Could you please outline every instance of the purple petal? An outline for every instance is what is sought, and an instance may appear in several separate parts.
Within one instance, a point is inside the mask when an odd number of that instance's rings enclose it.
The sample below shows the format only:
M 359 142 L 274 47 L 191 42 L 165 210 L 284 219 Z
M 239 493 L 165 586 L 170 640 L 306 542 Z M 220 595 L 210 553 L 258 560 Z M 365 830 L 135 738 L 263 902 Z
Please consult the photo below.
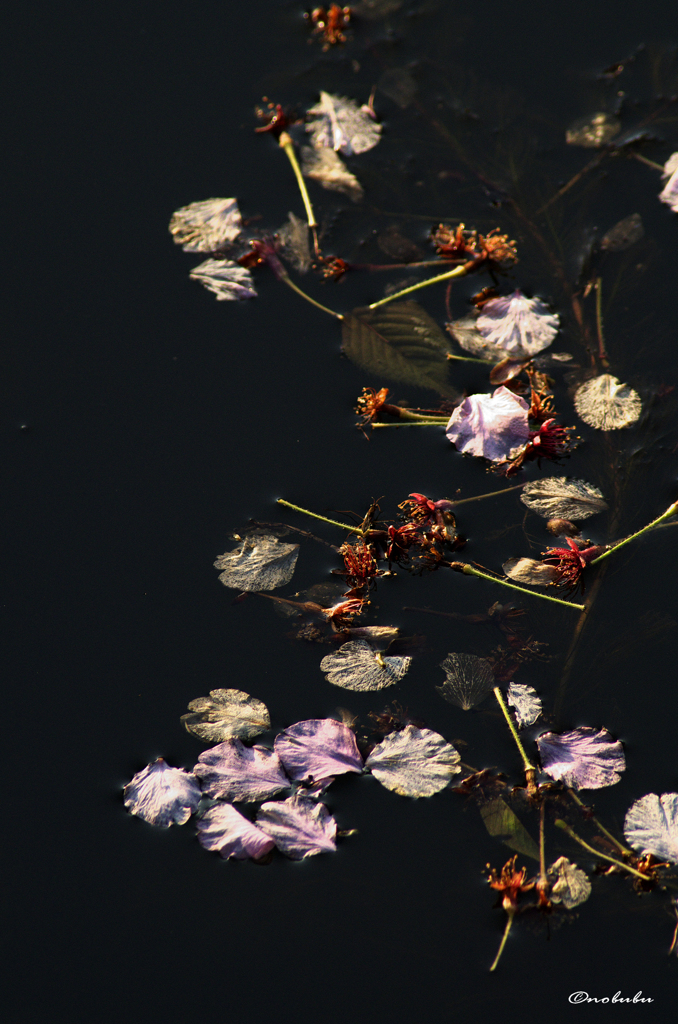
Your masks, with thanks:
M 324 805 L 299 794 L 296 794 L 286 800 L 265 803 L 261 808 L 256 822 L 263 831 L 270 835 L 279 849 L 292 859 L 299 860 L 323 852 L 333 852 L 336 848 L 336 821 L 329 813 Z
M 509 456 L 511 450 L 527 442 L 529 436 L 528 415 L 528 405 L 524 400 L 502 385 L 492 395 L 478 394 L 468 396 L 454 412 L 446 428 L 447 437 L 460 451 L 477 456 L 495 460 Z
M 528 299 L 517 289 L 512 295 L 493 299 L 485 303 L 476 325 L 479 331 L 488 342 L 497 346 L 507 353 L 517 353 L 523 355 L 533 355 L 548 347 L 556 336 L 559 328 L 559 316 L 550 313 L 545 305 L 538 299 Z
M 173 824 L 184 824 L 196 809 L 201 798 L 201 791 L 195 776 L 182 769 L 169 767 L 163 758 L 158 759 L 136 774 L 124 788 L 125 804 L 130 813 L 138 816 L 149 823 L 163 827 L 169 827 Z
M 201 778 L 203 791 L 210 797 L 232 801 L 252 801 L 263 800 L 288 787 L 290 783 L 275 752 L 261 746 L 245 747 L 239 739 L 233 739 L 219 744 L 202 753 L 194 769 L 195 774 Z
M 245 859 L 250 858 L 257 860 L 266 855 L 275 845 L 269 836 L 246 818 L 230 804 L 219 804 L 210 808 L 197 823 L 199 841 L 204 848 L 211 851 L 217 850 L 223 858 Z
M 362 772 L 363 760 L 359 752 L 353 731 L 347 726 L 332 719 L 300 721 L 278 735 L 275 740 L 275 750 L 291 779 L 298 780 L 319 780 L 347 772 Z
M 625 758 L 621 742 L 613 740 L 605 728 L 598 731 L 591 727 L 581 727 L 570 732 L 561 734 L 549 733 L 542 734 L 537 740 L 543 769 L 551 777 L 577 789 L 595 789 L 612 785 L 619 781 L 621 772 L 625 770 Z
M 668 176 L 668 180 L 659 196 L 660 201 L 668 204 L 673 212 L 678 212 L 678 153 L 674 153 L 665 164 L 664 169 L 664 175 Z

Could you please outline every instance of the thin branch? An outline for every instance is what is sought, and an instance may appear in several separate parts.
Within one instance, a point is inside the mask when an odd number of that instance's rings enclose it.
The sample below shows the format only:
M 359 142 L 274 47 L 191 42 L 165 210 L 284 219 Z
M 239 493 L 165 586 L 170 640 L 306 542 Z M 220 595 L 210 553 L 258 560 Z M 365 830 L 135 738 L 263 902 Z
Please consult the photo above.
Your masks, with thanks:
M 507 920 L 505 928 L 499 948 L 495 958 L 489 970 L 492 972 L 496 969 L 504 949 L 509 933 L 511 929 L 514 917 L 514 911 L 507 911 Z
M 629 848 L 625 846 L 610 833 L 598 820 L 595 816 L 591 816 L 591 819 L 602 834 L 606 836 L 619 850 L 623 855 L 633 855 L 633 851 Z M 585 806 L 574 790 L 568 787 L 568 793 L 581 808 Z
M 521 756 L 526 774 L 530 773 L 534 774 L 536 770 L 534 765 L 532 765 L 527 755 L 506 705 L 500 688 L 497 685 L 493 690 L 496 699 L 499 704 Z
M 607 155 L 607 151 L 598 154 L 582 169 L 578 172 L 541 207 L 536 211 L 535 216 L 539 216 L 542 213 L 574 186 L 583 176 L 602 162 L 603 158 Z
M 501 495 L 508 492 L 523 488 L 524 484 L 519 484 L 503 488 L 499 490 L 471 497 L 455 500 L 452 503 L 454 507 L 486 498 Z
M 595 282 L 596 302 L 596 323 L 598 342 L 598 356 L 604 368 L 608 368 L 610 366 L 608 359 L 604 341 L 603 328 L 602 305 L 602 278 L 598 277 Z

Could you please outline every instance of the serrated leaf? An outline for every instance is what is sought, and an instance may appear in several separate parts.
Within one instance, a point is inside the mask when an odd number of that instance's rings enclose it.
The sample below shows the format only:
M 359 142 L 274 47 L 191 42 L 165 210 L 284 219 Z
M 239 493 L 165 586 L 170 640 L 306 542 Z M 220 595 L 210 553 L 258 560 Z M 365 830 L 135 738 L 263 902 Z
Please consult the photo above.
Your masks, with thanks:
M 575 393 L 574 400 L 576 411 L 583 421 L 594 428 L 606 431 L 624 428 L 636 422 L 640 416 L 642 405 L 641 400 L 636 391 L 626 384 L 621 384 L 617 378 L 609 374 L 603 374 L 582 384 Z
M 456 749 L 439 734 L 429 729 L 421 729 L 409 724 L 402 730 L 389 734 L 370 753 L 365 766 L 386 788 L 402 795 L 416 798 L 430 796 L 445 788 L 449 783 L 453 775 L 461 771 L 459 766 L 460 756 Z
M 299 545 L 282 543 L 274 535 L 253 535 L 244 539 L 239 547 L 218 557 L 214 564 L 216 568 L 222 570 L 219 580 L 227 587 L 247 592 L 272 590 L 284 585 L 290 581 L 294 572 L 299 551 Z
M 464 710 L 469 710 L 482 701 L 496 684 L 489 661 L 472 655 L 450 653 L 440 665 L 446 676 L 444 685 L 435 687 L 444 699 Z
M 401 681 L 411 665 L 411 657 L 389 656 L 384 655 L 365 640 L 358 639 L 349 641 L 333 652 L 322 659 L 320 666 L 330 684 L 355 691 L 377 691 Z M 389 630 L 391 640 L 393 635 Z
M 624 825 L 624 833 L 630 845 L 643 854 L 650 853 L 661 860 L 678 864 L 678 793 L 666 793 L 659 796 L 653 793 L 644 796 L 635 802 L 626 814 Z
M 457 394 L 449 383 L 447 354 L 449 347 L 444 332 L 416 301 L 393 302 L 377 309 L 359 308 L 344 317 L 342 324 L 342 349 L 349 359 L 379 379 L 384 378 L 434 390 L 448 398 L 454 398 Z
M 572 909 L 587 900 L 591 892 L 591 883 L 585 872 L 563 856 L 557 859 L 548 869 L 547 874 L 552 886 L 549 894 L 552 902 L 561 903 L 567 910 Z
M 270 719 L 268 710 L 262 702 L 237 689 L 218 689 L 210 691 L 209 697 L 201 697 L 189 702 L 189 713 L 180 717 L 188 732 L 207 742 L 216 743 L 232 738 L 249 739 L 270 728 Z
M 562 518 L 570 520 L 582 520 L 607 509 L 608 505 L 599 489 L 583 480 L 564 477 L 550 477 L 528 483 L 524 486 L 520 496 L 520 501 L 531 510 L 547 519 L 554 518 Z
M 480 806 L 481 817 L 489 834 L 494 837 L 501 838 L 508 847 L 523 855 L 539 861 L 539 849 L 527 830 L 507 803 L 502 798 L 497 797 Z

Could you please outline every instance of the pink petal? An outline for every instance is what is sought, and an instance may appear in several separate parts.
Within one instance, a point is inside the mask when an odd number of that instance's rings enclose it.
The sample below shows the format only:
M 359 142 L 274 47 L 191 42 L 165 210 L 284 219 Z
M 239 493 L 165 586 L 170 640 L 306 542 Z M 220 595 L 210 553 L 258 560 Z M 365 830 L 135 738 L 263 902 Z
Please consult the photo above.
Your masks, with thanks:
M 349 727 L 332 719 L 321 719 L 296 723 L 276 737 L 274 747 L 290 778 L 297 780 L 312 779 L 316 781 L 347 772 L 362 772 L 363 760 L 358 749 L 354 733 Z
M 581 727 L 570 732 L 560 734 L 544 733 L 537 739 L 543 770 L 553 778 L 562 781 L 568 786 L 579 789 L 595 789 L 612 785 L 619 781 L 621 772 L 625 770 L 625 758 L 621 742 L 613 740 L 605 728 L 598 731 L 591 727 Z
M 170 767 L 162 757 L 157 760 L 136 774 L 124 788 L 125 804 L 130 813 L 138 816 L 149 823 L 163 827 L 169 827 L 173 824 L 184 824 L 196 809 L 201 798 L 201 791 L 195 776 L 182 769 Z
M 324 805 L 299 794 L 295 794 L 286 800 L 264 803 L 256 820 L 261 829 L 270 835 L 279 849 L 292 859 L 299 860 L 323 852 L 333 852 L 336 848 L 336 821 L 329 813 Z
M 206 850 L 217 850 L 223 858 L 245 859 L 250 858 L 257 860 L 266 855 L 276 845 L 269 836 L 246 818 L 230 804 L 220 803 L 210 808 L 198 822 L 198 840 Z
M 548 347 L 552 342 L 559 330 L 559 317 L 549 312 L 547 307 L 538 298 L 528 299 L 517 289 L 512 295 L 493 299 L 485 303 L 476 324 L 477 328 L 487 341 L 508 353 L 518 353 L 524 355 L 533 355 Z
M 203 791 L 211 797 L 232 801 L 253 801 L 265 799 L 288 787 L 290 783 L 275 752 L 261 746 L 245 747 L 239 739 L 225 741 L 202 753 L 193 771 L 203 780 Z
M 508 457 L 512 449 L 526 443 L 529 437 L 528 404 L 521 398 L 502 385 L 492 395 L 478 394 L 469 396 L 454 412 L 447 425 L 446 435 L 459 451 L 493 460 Z

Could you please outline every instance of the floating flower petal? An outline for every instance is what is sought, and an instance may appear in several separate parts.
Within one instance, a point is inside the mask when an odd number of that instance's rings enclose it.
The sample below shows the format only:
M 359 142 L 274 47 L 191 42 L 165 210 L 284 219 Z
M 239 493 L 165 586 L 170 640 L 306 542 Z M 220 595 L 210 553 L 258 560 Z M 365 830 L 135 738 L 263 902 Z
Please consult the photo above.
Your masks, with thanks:
M 489 661 L 474 655 L 450 653 L 440 665 L 446 676 L 445 684 L 436 688 L 444 699 L 464 710 L 469 710 L 482 701 L 496 684 Z
M 388 789 L 401 795 L 416 798 L 430 796 L 447 787 L 453 775 L 462 771 L 459 766 L 460 756 L 456 749 L 439 734 L 429 729 L 421 729 L 409 724 L 403 730 L 391 733 L 373 749 L 364 766 Z
M 678 793 L 666 793 L 659 796 L 653 793 L 642 797 L 633 804 L 627 813 L 624 824 L 624 833 L 630 845 L 643 854 L 649 853 L 663 861 L 678 864 Z
M 613 785 L 619 781 L 621 772 L 625 770 L 625 758 L 621 742 L 613 740 L 605 728 L 598 731 L 591 727 L 581 727 L 570 732 L 560 734 L 544 733 L 537 739 L 543 770 L 554 779 L 563 781 L 567 785 L 576 789 L 595 789 Z
M 409 669 L 412 661 L 411 657 L 385 656 L 368 642 L 360 639 L 348 641 L 337 650 L 322 659 L 320 667 L 331 684 L 355 691 L 376 691 L 395 684 L 403 678 Z
M 571 145 L 575 145 L 587 148 L 598 148 L 608 143 L 617 135 L 621 128 L 621 122 L 615 117 L 605 112 L 599 112 L 576 119 L 566 132 L 566 142 Z
M 235 240 L 242 230 L 242 219 L 235 198 L 226 199 L 218 198 L 192 203 L 179 209 L 174 213 L 170 222 L 169 229 L 176 243 L 182 245 L 183 250 L 189 252 L 211 252 L 218 249 L 227 242 Z
M 154 825 L 169 827 L 173 824 L 184 824 L 196 809 L 201 798 L 201 792 L 196 777 L 182 769 L 170 767 L 162 757 L 158 759 L 136 774 L 124 788 L 124 804 L 131 813 Z
M 222 570 L 219 580 L 227 587 L 246 592 L 273 590 L 288 583 L 293 575 L 299 552 L 299 545 L 282 543 L 273 535 L 252 535 L 245 538 L 241 546 L 218 557 L 214 564 L 216 568 Z
M 508 691 L 508 704 L 514 708 L 519 728 L 524 728 L 534 723 L 542 712 L 542 703 L 534 688 L 528 685 L 510 683 Z
M 645 232 L 641 216 L 636 213 L 625 218 L 616 223 L 601 239 L 600 247 L 603 251 L 614 252 L 624 251 L 632 246 L 644 236 Z
M 200 697 L 190 702 L 188 706 L 190 713 L 180 717 L 187 731 L 207 742 L 216 743 L 232 738 L 249 739 L 270 728 L 270 719 L 268 710 L 264 704 L 242 691 L 234 689 L 217 689 L 210 691 L 209 697 Z
M 218 301 L 236 301 L 256 297 L 257 295 L 252 276 L 249 270 L 230 260 L 222 260 L 208 259 L 190 272 L 189 277 L 199 282 L 207 289 L 216 295 Z
M 261 746 L 245 747 L 239 739 L 225 741 L 203 752 L 194 768 L 194 772 L 202 781 L 202 791 L 212 798 L 236 802 L 263 800 L 291 786 L 277 753 Z
M 668 181 L 659 195 L 659 200 L 670 206 L 672 212 L 678 212 L 678 153 L 673 153 L 664 166 L 664 175 L 668 177 Z
M 583 421 L 594 428 L 606 431 L 623 428 L 631 425 L 639 419 L 642 407 L 641 398 L 628 384 L 621 384 L 617 378 L 607 373 L 585 382 L 575 393 L 574 400 L 576 410 Z
M 308 114 L 316 117 L 307 123 L 306 130 L 310 133 L 312 145 L 317 150 L 327 148 L 348 156 L 368 151 L 378 144 L 381 134 L 381 125 L 376 122 L 371 112 L 364 108 L 359 108 L 354 100 L 320 91 L 320 102 L 308 110 Z
M 498 347 L 505 353 L 524 355 L 533 355 L 547 348 L 557 335 L 559 328 L 559 315 L 549 313 L 547 307 L 538 298 L 528 299 L 517 289 L 512 295 L 489 300 L 484 304 L 476 325 L 478 330 L 489 343 Z
M 357 177 L 351 173 L 336 152 L 331 149 L 324 149 L 316 150 L 310 147 L 302 147 L 301 151 L 302 161 L 302 172 L 305 177 L 318 181 L 323 187 L 331 191 L 337 191 L 347 195 L 355 202 L 359 202 L 363 197 L 364 191 Z
M 283 801 L 263 803 L 257 818 L 257 825 L 272 838 L 277 848 L 295 861 L 324 852 L 332 852 L 336 850 L 336 821 L 329 813 L 324 805 L 297 793 Z
M 494 391 L 492 395 L 478 394 L 468 396 L 454 412 L 446 427 L 446 436 L 462 452 L 496 461 L 509 455 L 512 449 L 526 443 L 529 437 L 528 406 L 524 400 L 502 385 Z
M 297 723 L 279 734 L 275 740 L 275 750 L 287 773 L 294 780 L 312 780 L 317 781 L 348 772 L 362 772 L 363 760 L 358 749 L 354 732 L 347 726 L 333 719 L 314 719 Z
M 545 565 L 540 561 L 525 557 L 516 557 L 508 559 L 501 568 L 507 576 L 517 582 L 530 585 L 539 585 L 544 586 L 558 582 L 560 574 L 556 566 Z
M 600 490 L 582 480 L 563 477 L 550 477 L 525 484 L 520 497 L 521 502 L 531 510 L 547 519 L 556 518 L 582 520 L 607 509 L 607 504 Z
M 240 860 L 250 858 L 258 861 L 274 848 L 275 844 L 269 836 L 241 814 L 230 804 L 220 803 L 210 808 L 197 823 L 199 841 L 204 848 L 211 851 L 217 850 L 224 859 L 231 858 Z
M 565 857 L 559 857 L 549 868 L 547 874 L 552 886 L 550 892 L 550 900 L 555 903 L 561 903 L 566 909 L 570 910 L 587 900 L 591 892 L 591 883 L 585 872 L 572 863 Z

